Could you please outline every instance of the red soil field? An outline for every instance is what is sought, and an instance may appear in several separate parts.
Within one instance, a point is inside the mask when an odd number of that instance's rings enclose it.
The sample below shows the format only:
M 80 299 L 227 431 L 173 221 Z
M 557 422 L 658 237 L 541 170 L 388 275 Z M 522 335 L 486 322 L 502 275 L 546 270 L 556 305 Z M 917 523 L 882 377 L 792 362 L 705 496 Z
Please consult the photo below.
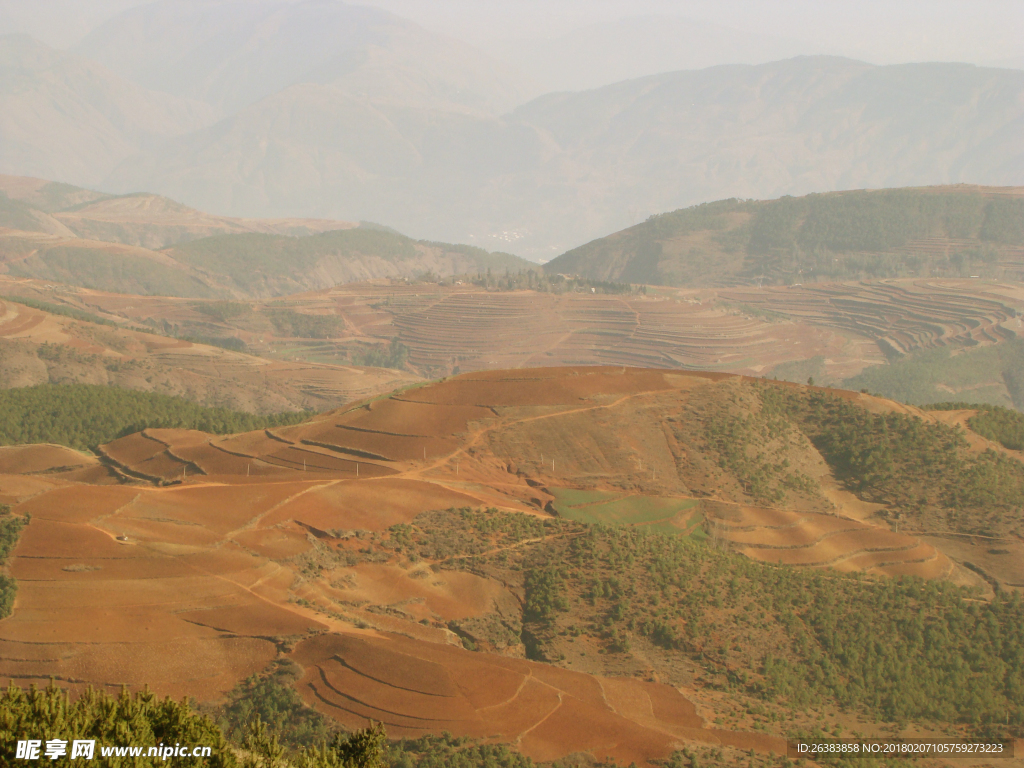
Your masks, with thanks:
M 14 505 L 28 500 L 35 496 L 64 485 L 64 479 L 20 475 L 0 474 L 0 504 Z
M 409 461 L 423 460 L 425 454 L 428 459 L 452 453 L 458 445 L 457 441 L 449 438 L 396 436 L 391 434 L 366 432 L 330 426 L 313 430 L 301 430 L 303 438 L 337 450 L 345 455 L 346 459 L 351 461 L 360 460 Z M 281 455 L 280 450 L 268 456 Z
M 457 572 L 423 575 L 424 569 L 405 569 L 397 566 L 367 563 L 354 566 L 341 572 L 353 575 L 356 586 L 344 590 L 345 597 L 350 600 L 365 600 L 373 604 L 391 604 L 422 600 L 422 605 L 408 605 L 403 608 L 413 614 L 421 612 L 438 614 L 445 622 L 484 614 L 490 611 L 499 599 L 515 600 L 515 598 L 497 583 L 469 573 Z M 413 576 L 418 570 L 421 575 Z
M 465 434 L 471 422 L 494 418 L 494 413 L 487 407 L 462 405 L 442 406 L 424 404 L 402 398 L 408 397 L 410 392 L 396 397 L 371 402 L 362 408 L 343 413 L 337 420 L 338 425 L 354 429 L 361 429 L 398 435 L 410 435 L 410 429 L 416 429 L 415 437 Z
M 288 529 L 279 526 L 238 532 L 233 535 L 233 540 L 246 548 L 254 551 L 261 556 L 274 559 L 283 559 L 293 557 L 309 550 L 311 546 L 307 539 L 308 535 L 305 530 Z
M 338 483 L 315 489 L 280 507 L 261 521 L 262 526 L 272 526 L 284 521 L 294 519 L 323 530 L 334 529 L 384 530 L 394 524 L 410 522 L 419 513 L 433 509 L 477 505 L 474 497 L 421 481 L 397 479 L 382 479 Z
M 155 520 L 163 519 L 202 526 L 220 535 L 244 527 L 296 495 L 306 492 L 313 487 L 310 483 L 290 482 L 241 486 L 213 485 L 187 486 L 140 492 L 132 502 L 117 512 L 117 518 L 139 518 Z
M 712 528 L 750 558 L 766 562 L 802 566 L 829 567 L 843 571 L 863 571 L 934 578 L 947 577 L 952 569 L 952 563 L 931 546 L 914 537 L 851 519 L 811 513 L 748 507 L 737 507 L 727 510 L 725 519 L 712 517 Z
M 102 447 L 104 452 L 117 462 L 129 466 L 133 466 L 150 459 L 160 454 L 166 449 L 166 445 L 156 440 L 147 437 L 144 433 L 140 432 L 116 440 Z
M 401 399 L 414 402 L 452 405 L 469 403 L 489 407 L 564 405 L 597 395 L 633 394 L 639 391 L 661 391 L 671 389 L 662 372 L 622 368 L 612 369 L 589 368 L 573 369 L 550 368 L 518 372 L 484 372 L 464 376 L 438 384 L 417 388 L 401 395 Z
M 581 750 L 627 762 L 667 757 L 678 744 L 692 741 L 782 752 L 777 738 L 707 728 L 691 700 L 670 686 L 624 678 L 606 679 L 502 655 L 462 650 L 447 621 L 483 618 L 521 599 L 512 588 L 470 572 L 433 571 L 428 563 L 401 559 L 348 566 L 342 555 L 364 546 L 360 540 L 430 510 L 488 505 L 541 515 L 548 482 L 563 488 L 628 488 L 635 494 L 690 498 L 678 459 L 689 449 L 663 436 L 666 418 L 680 418 L 688 405 L 744 384 L 722 374 L 669 373 L 617 368 L 472 373 L 278 430 L 222 438 L 185 430 L 156 430 L 112 442 L 108 448 L 136 472 L 160 462 L 177 471 L 188 461 L 203 471 L 174 486 L 132 480 L 116 486 L 73 482 L 68 475 L 0 475 L 0 498 L 13 500 L 15 514 L 32 513 L 9 565 L 20 586 L 13 615 L 0 622 L 0 675 L 45 682 L 51 674 L 76 686 L 150 685 L 157 693 L 214 700 L 279 656 L 278 642 L 306 671 L 297 688 L 307 702 L 349 727 L 380 719 L 394 736 L 445 732 L 513 742 L 534 759 L 548 760 Z M 744 505 L 724 499 L 707 505 L 708 529 L 752 558 L 879 574 L 949 578 L 955 565 L 928 541 L 836 515 Z M 353 477 L 354 460 L 308 442 L 357 434 L 365 450 L 424 443 L 423 434 L 438 434 L 439 455 L 400 461 L 360 460 L 361 473 L 391 473 L 389 477 Z M 78 455 L 60 448 L 0 449 L 0 469 L 35 472 Z M 636 460 L 658 468 L 658 480 L 639 470 Z M 871 399 L 871 408 L 897 407 Z
M 289 611 L 260 602 L 244 606 L 205 609 L 177 614 L 182 620 L 232 634 L 243 635 L 278 636 L 303 635 L 309 632 L 326 629 L 325 625 L 319 622 L 310 620 Z
M 34 445 L 0 446 L 0 474 L 24 474 L 40 472 L 63 467 L 81 467 L 94 465 L 98 462 L 94 456 L 82 454 L 64 446 L 38 444 Z
M 307 671 L 298 688 L 308 703 L 353 727 L 365 725 L 369 718 L 384 722 L 392 734 L 411 736 L 441 729 L 460 735 L 514 741 L 524 753 L 537 760 L 551 760 L 576 751 L 588 751 L 600 758 L 613 758 L 625 762 L 667 757 L 682 736 L 712 744 L 728 743 L 731 733 L 707 731 L 692 706 L 673 688 L 658 684 L 604 679 L 526 661 L 474 653 L 448 646 L 422 643 L 395 635 L 358 637 L 324 635 L 299 643 L 292 655 Z M 643 724 L 617 713 L 617 706 L 627 713 L 638 696 L 649 701 Z M 766 751 L 764 742 L 777 749 L 777 739 L 753 736 L 734 740 L 752 743 L 760 751 Z

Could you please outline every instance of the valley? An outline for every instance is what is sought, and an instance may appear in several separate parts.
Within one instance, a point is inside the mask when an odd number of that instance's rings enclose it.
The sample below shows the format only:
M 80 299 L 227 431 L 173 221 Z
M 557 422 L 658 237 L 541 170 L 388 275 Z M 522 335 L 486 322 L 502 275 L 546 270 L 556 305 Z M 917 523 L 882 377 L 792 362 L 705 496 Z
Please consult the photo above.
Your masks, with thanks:
M 1013 654 L 1024 558 L 1024 424 L 1013 409 L 1024 404 L 1023 293 L 1007 278 L 1021 258 L 1016 240 L 984 240 L 990 194 L 933 193 L 973 216 L 978 236 L 957 246 L 995 254 L 976 278 L 956 271 L 946 242 L 925 271 L 908 250 L 890 253 L 884 274 L 865 267 L 866 252 L 835 251 L 834 271 L 798 279 L 801 253 L 760 253 L 748 243 L 733 277 L 671 284 L 619 282 L 625 274 L 593 271 L 629 231 L 542 268 L 506 254 L 412 240 L 383 227 L 316 220 L 246 220 L 212 216 L 155 196 L 108 197 L 70 186 L 6 177 L 0 305 L 0 380 L 5 390 L 0 457 L 0 522 L 18 533 L 1 588 L 11 612 L 0 624 L 0 673 L 28 684 L 54 678 L 74 691 L 149 686 L 162 695 L 193 697 L 212 713 L 247 704 L 257 683 L 290 700 L 289 717 L 314 719 L 322 733 L 382 722 L 389 736 L 443 752 L 444 733 L 541 763 L 585 758 L 617 765 L 690 759 L 772 766 L 794 730 L 884 735 L 892 733 L 972 733 L 962 712 L 1017 712 L 1021 704 L 978 627 L 993 627 Z M 892 615 L 918 609 L 951 637 L 968 633 L 983 650 L 959 667 L 960 647 L 923 645 Z M 809 198 L 786 226 L 798 250 L 817 204 Z M 734 231 L 750 233 L 778 201 L 757 204 Z M 893 648 L 880 660 L 862 642 L 877 634 Z M 664 250 L 663 264 L 685 263 L 689 252 Z M 943 700 L 936 685 L 977 692 Z M 940 679 L 902 658 L 924 658 Z M 850 629 L 833 637 L 837 611 Z M 916 225 L 935 233 L 927 209 Z M 730 263 L 713 248 L 703 258 Z

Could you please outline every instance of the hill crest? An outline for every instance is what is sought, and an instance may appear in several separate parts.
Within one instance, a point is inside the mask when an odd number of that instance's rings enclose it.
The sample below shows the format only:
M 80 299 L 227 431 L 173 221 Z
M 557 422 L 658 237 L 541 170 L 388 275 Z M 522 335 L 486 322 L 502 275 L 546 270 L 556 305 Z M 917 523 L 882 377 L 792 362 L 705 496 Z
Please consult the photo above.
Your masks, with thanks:
M 773 284 L 904 277 L 986 277 L 1017 279 L 1024 264 L 1024 187 L 954 186 L 848 191 L 766 200 L 721 200 L 650 217 L 647 221 L 566 252 L 546 265 L 549 271 L 581 275 L 593 279 L 686 286 Z

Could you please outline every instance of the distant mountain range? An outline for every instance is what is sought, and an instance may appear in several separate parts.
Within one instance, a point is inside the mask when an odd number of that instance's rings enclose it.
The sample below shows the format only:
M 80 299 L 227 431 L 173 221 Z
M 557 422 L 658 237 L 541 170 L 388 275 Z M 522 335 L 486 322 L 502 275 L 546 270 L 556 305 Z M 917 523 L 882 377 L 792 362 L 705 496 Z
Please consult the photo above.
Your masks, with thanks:
M 220 215 L 381 221 L 418 237 L 474 244 L 542 260 L 663 211 L 720 198 L 768 198 L 828 190 L 955 183 L 1024 184 L 1024 72 L 942 63 L 884 66 L 831 57 L 802 57 L 761 65 L 731 65 L 645 77 L 583 92 L 549 94 L 521 104 L 531 85 L 483 53 L 384 12 L 323 0 L 245 2 L 244 25 L 239 3 L 166 0 L 125 11 L 90 34 L 71 54 L 57 53 L 23 37 L 0 38 L 0 171 L 50 178 L 119 193 L 149 190 Z
M 205 102 L 227 115 L 299 83 L 329 86 L 355 98 L 426 108 L 499 114 L 521 102 L 525 96 L 518 74 L 461 42 L 425 30 L 415 24 L 378 9 L 328 0 L 285 1 L 279 0 L 162 0 L 127 10 L 93 31 L 74 49 L 77 54 L 99 62 L 122 77 L 147 88 Z
M 111 171 L 131 156 L 156 150 L 169 138 L 186 134 L 213 122 L 217 112 L 209 105 L 146 89 L 118 77 L 93 61 L 53 50 L 23 35 L 0 37 L 0 173 L 35 176 L 83 185 L 98 186 Z

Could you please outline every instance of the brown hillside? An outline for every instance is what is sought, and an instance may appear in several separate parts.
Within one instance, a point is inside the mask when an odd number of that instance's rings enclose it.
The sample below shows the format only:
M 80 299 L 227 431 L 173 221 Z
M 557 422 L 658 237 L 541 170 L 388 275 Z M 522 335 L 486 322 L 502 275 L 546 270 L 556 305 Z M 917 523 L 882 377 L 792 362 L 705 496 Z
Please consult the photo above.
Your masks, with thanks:
M 650 287 L 646 295 L 562 294 L 525 290 L 491 291 L 472 285 L 409 284 L 399 280 L 354 284 L 288 297 L 286 310 L 320 320 L 323 338 L 300 338 L 273 323 L 274 306 L 250 302 L 243 314 L 219 320 L 201 311 L 206 302 L 184 302 L 152 297 L 129 297 L 95 291 L 76 298 L 80 306 L 138 323 L 166 321 L 183 332 L 240 337 L 258 354 L 340 363 L 396 340 L 408 349 L 408 363 L 424 375 L 434 377 L 475 370 L 564 365 L 622 365 L 671 369 L 712 370 L 762 376 L 787 363 L 819 358 L 827 380 L 840 381 L 895 355 L 936 348 L 995 345 L 1021 334 L 1018 312 L 1024 311 L 1024 294 L 1014 284 L 969 280 L 903 280 L 808 285 L 788 288 L 692 290 Z M 1005 392 L 1005 385 L 997 378 L 992 385 Z M 45 284 L 35 283 L 42 298 Z
M 156 195 L 139 195 L 108 198 L 53 215 L 81 238 L 115 242 L 155 249 L 160 249 L 181 242 L 216 235 L 250 233 L 280 234 L 298 236 L 356 227 L 357 223 L 317 219 L 248 219 L 214 216 Z
M 708 727 L 719 701 L 703 691 L 604 675 L 642 673 L 596 659 L 570 657 L 561 668 L 525 661 L 516 623 L 522 610 L 522 588 L 493 570 L 443 570 L 438 559 L 406 557 L 391 526 L 409 523 L 433 509 L 492 506 L 546 520 L 553 502 L 572 491 L 692 503 L 707 536 L 760 561 L 970 582 L 944 538 L 896 531 L 851 494 L 837 489 L 819 453 L 790 429 L 751 443 L 748 459 L 780 460 L 817 484 L 795 486 L 764 505 L 744 473 L 714 447 L 705 429 L 732 414 L 756 420 L 754 380 L 724 375 L 606 367 L 482 372 L 406 389 L 339 409 L 292 427 L 223 437 L 187 430 L 148 430 L 104 445 L 99 462 L 61 448 L 38 446 L 0 449 L 0 499 L 30 518 L 9 566 L 20 587 L 13 615 L 0 622 L 0 675 L 42 682 L 52 676 L 75 686 L 151 686 L 162 694 L 214 700 L 277 657 L 292 657 L 306 670 L 296 687 L 307 703 L 350 727 L 381 720 L 395 736 L 442 732 L 509 741 L 538 761 L 581 751 L 637 763 L 665 757 L 681 743 L 781 752 L 779 737 Z M 898 408 L 887 401 L 850 393 L 852 401 L 878 413 Z M 541 526 L 540 541 L 563 537 L 557 527 Z M 462 650 L 460 637 L 475 637 L 478 653 Z M 999 576 L 1009 588 L 1020 575 L 1004 568 Z M 493 543 L 490 555 L 527 542 Z
M 0 386 L 17 387 L 48 383 L 76 383 L 103 384 L 185 397 L 206 404 L 259 412 L 328 408 L 415 381 L 417 376 L 390 370 L 293 361 L 272 361 L 217 347 L 167 337 L 115 325 L 102 325 L 54 314 L 11 301 L 0 301 Z M 19 283 L 0 281 L 0 292 L 19 290 Z M 170 314 L 179 300 L 164 299 Z M 76 297 L 80 301 L 64 305 L 73 307 L 89 294 L 84 291 Z

